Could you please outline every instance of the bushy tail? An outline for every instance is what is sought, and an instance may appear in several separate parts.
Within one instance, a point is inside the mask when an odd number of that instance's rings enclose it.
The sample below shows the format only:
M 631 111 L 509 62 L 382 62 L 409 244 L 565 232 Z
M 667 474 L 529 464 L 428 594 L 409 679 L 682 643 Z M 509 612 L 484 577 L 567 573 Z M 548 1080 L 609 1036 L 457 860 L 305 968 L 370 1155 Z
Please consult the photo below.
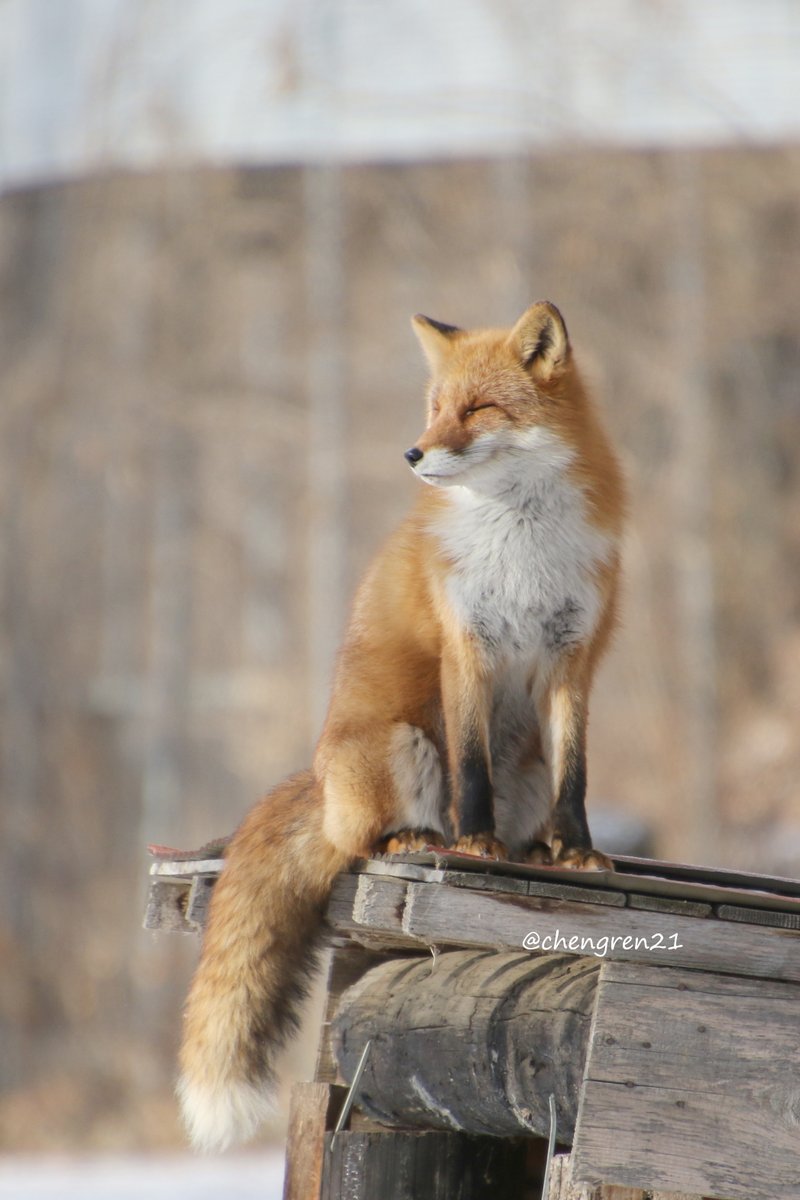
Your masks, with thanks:
M 226 864 L 213 891 L 201 954 L 186 1006 L 178 1092 L 187 1129 L 196 1148 L 218 1151 L 252 1135 L 271 1109 L 270 1095 L 276 1052 L 297 1027 L 298 1011 L 313 973 L 325 906 L 336 874 L 349 865 L 348 859 L 323 836 L 321 788 L 309 770 L 286 780 L 253 809 L 232 839 L 226 854 Z

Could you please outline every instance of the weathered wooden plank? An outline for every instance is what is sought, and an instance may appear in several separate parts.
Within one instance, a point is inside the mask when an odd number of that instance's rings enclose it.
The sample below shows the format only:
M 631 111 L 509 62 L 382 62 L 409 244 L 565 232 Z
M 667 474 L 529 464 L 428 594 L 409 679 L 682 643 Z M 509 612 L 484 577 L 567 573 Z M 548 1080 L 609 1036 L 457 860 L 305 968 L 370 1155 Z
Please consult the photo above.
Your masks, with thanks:
M 800 914 L 778 912 L 766 909 L 757 909 L 727 904 L 723 904 L 716 907 L 717 916 L 721 919 L 741 923 L 795 930 L 800 930 Z
M 573 900 L 577 903 L 623 907 L 686 916 L 710 916 L 713 910 L 705 892 L 717 906 L 717 914 L 724 919 L 800 931 L 800 912 L 795 897 L 777 893 L 773 895 L 701 885 L 694 880 L 653 879 L 619 873 L 579 873 L 527 867 L 523 864 L 485 863 L 462 855 L 423 854 L 399 857 L 364 860 L 352 872 L 390 877 L 411 882 L 424 882 L 479 891 L 539 896 L 546 898 Z M 192 858 L 158 859 L 149 869 L 154 884 L 159 879 L 177 884 L 202 878 L 206 889 L 211 887 L 224 866 L 224 859 L 218 857 Z M 176 917 L 164 915 L 165 924 L 149 926 L 188 931 Z M 670 895 L 640 894 L 640 888 L 670 889 Z M 679 888 L 694 890 L 698 899 L 672 895 Z M 194 923 L 202 925 L 206 916 L 202 908 L 198 908 Z M 157 894 L 154 890 L 154 907 L 149 919 L 158 921 Z M 669 875 L 671 864 L 653 864 Z M 775 880 L 775 886 L 788 887 L 791 881 Z M 760 915 L 769 911 L 779 914 L 771 918 Z M 703 873 L 695 869 L 694 873 L 699 879 Z M 712 879 L 719 873 L 707 872 Z
M 440 872 L 442 884 L 460 888 L 466 888 L 479 891 L 495 891 L 499 893 L 506 893 L 526 895 L 528 881 L 510 876 L 497 876 L 475 872 L 465 872 L 450 870 L 444 870 Z
M 533 881 L 532 879 L 528 884 L 527 892 L 529 896 L 571 900 L 583 903 L 622 908 L 626 906 L 626 896 L 623 892 L 597 888 L 582 888 L 575 885 Z
M 144 925 L 146 929 L 196 934 L 201 932 L 205 926 L 209 901 L 215 878 L 207 875 L 188 875 L 184 877 L 152 877 L 150 883 Z
M 401 925 L 407 935 L 427 943 L 475 946 L 518 947 L 523 945 L 534 951 L 592 954 L 604 958 L 666 965 L 734 974 L 800 981 L 800 934 L 792 931 L 744 926 L 680 916 L 530 897 L 503 896 L 463 891 L 458 906 L 454 906 L 448 889 L 421 883 L 409 883 Z
M 283 1200 L 318 1200 L 322 1188 L 326 1131 L 332 1129 L 346 1094 L 346 1089 L 333 1087 L 323 1082 L 296 1084 L 292 1089 L 283 1196 Z
M 648 1086 L 669 1086 L 688 1063 L 693 1063 L 690 1076 L 702 1084 L 707 1071 L 715 1087 L 737 1087 L 752 1076 L 751 1058 L 756 1060 L 764 1073 L 768 1072 L 775 1113 L 781 1108 L 781 1079 L 796 1080 L 787 1093 L 787 1112 L 792 1112 L 795 1102 L 800 1103 L 800 985 L 662 968 L 642 968 L 610 963 L 603 972 L 598 1001 L 614 1006 L 613 1011 L 598 1011 L 592 1045 L 592 1068 L 604 1081 L 623 1083 L 631 1079 L 646 1079 Z M 664 1027 L 662 1004 L 677 1014 L 669 1031 Z M 753 1029 L 759 1031 L 751 1044 L 745 1040 Z M 788 1060 L 785 1056 L 787 1042 L 792 1047 Z M 635 1062 L 638 1068 L 632 1077 L 629 1070 Z M 628 1047 L 621 1057 L 620 1044 Z M 800 1153 L 800 1130 L 797 1147 Z
M 432 866 L 411 863 L 393 858 L 392 857 L 363 860 L 353 869 L 353 874 L 364 874 L 382 876 L 388 876 L 409 881 L 440 882 L 445 878 L 445 871 Z
M 800 988 L 796 984 L 714 975 L 700 972 L 609 963 L 603 966 L 573 1154 L 576 1178 L 593 1182 L 603 1180 L 630 1187 L 670 1189 L 733 1200 L 799 1200 L 800 1180 Z
M 368 949 L 378 951 L 420 950 L 421 942 L 403 933 L 401 915 L 406 885 L 402 880 L 376 878 L 366 875 L 347 875 L 339 876 L 334 886 L 326 913 L 327 926 L 337 934 L 344 934 Z
M 681 863 L 624 855 L 615 855 L 614 860 L 618 869 L 626 875 L 643 876 L 647 878 L 658 877 L 678 883 L 696 883 L 740 890 L 751 890 L 757 894 L 767 893 L 800 898 L 800 879 L 768 875 L 748 871 Z
M 700 980 L 703 992 L 713 994 L 718 990 L 721 995 L 728 996 L 733 994 L 750 997 L 770 996 L 787 999 L 798 995 L 798 984 L 794 981 L 782 981 L 748 976 L 730 977 L 725 973 L 719 975 L 709 972 L 702 975 L 666 964 L 670 969 L 668 973 L 664 970 L 665 964 L 657 963 L 642 964 L 633 971 L 626 962 L 609 961 L 603 964 L 602 979 L 604 984 L 620 984 L 628 987 L 643 986 L 654 986 L 666 989 L 673 988 L 682 994 L 690 989 Z M 800 939 L 791 943 L 800 954 Z M 755 931 L 756 939 L 763 935 L 761 930 Z M 712 929 L 718 929 L 718 925 L 712 925 Z
M 328 904 L 326 912 L 326 919 L 331 928 L 338 933 L 349 933 L 360 928 L 353 917 L 353 906 L 359 883 L 360 876 L 352 874 L 343 874 L 335 881 Z
M 519 879 L 509 876 L 481 875 L 475 872 L 444 871 L 442 875 L 442 884 L 478 891 L 515 894 L 525 896 L 529 895 L 557 899 L 571 899 L 584 903 L 624 907 L 626 900 L 624 893 L 597 888 L 585 888 L 557 882 Z
M 603 1184 L 595 1185 L 578 1183 L 573 1180 L 571 1155 L 556 1155 L 552 1162 L 547 1200 L 703 1200 L 698 1196 L 691 1196 L 685 1193 L 669 1193 Z
M 627 896 L 627 905 L 631 908 L 662 913 L 705 918 L 713 916 L 713 908 L 711 904 L 658 896 L 651 896 L 629 892 Z
M 560 1139 L 571 1142 L 600 964 L 595 960 L 556 955 L 532 957 L 524 951 L 500 953 L 476 950 L 443 952 L 435 961 L 416 957 L 387 961 L 370 970 L 343 994 L 330 1032 L 342 1080 L 350 1081 L 367 1040 L 373 1045 L 360 1085 L 360 1103 L 371 1116 L 387 1124 L 415 1128 L 441 1128 L 489 1135 L 548 1134 L 549 1124 L 548 1096 L 555 1095 Z
M 339 877 L 334 885 L 326 913 L 329 924 L 338 932 L 358 931 L 367 928 L 395 934 L 403 938 L 402 917 L 407 885 L 406 881 L 363 874 L 353 875 L 346 874 Z
M 541 896 L 559 899 L 572 899 L 580 902 L 623 907 L 626 903 L 625 893 L 595 887 L 589 888 L 552 881 L 520 878 L 505 874 L 482 873 L 476 870 L 462 871 L 429 867 L 401 861 L 383 860 L 368 860 L 360 868 L 361 873 L 395 877 L 411 882 L 425 882 L 479 891 Z
M 186 913 L 191 883 L 187 880 L 179 881 L 152 879 L 149 886 L 146 910 L 143 925 L 145 929 L 167 932 L 197 933 L 197 926 L 187 920 Z
M 186 920 L 196 931 L 201 932 L 205 927 L 209 905 L 216 877 L 200 873 L 192 878 L 186 905 Z
M 463 871 L 430 867 L 402 861 L 384 860 L 367 860 L 359 869 L 362 873 L 383 876 L 390 876 L 412 882 L 424 882 L 479 891 L 541 896 L 558 899 L 572 899 L 580 902 L 622 907 L 626 904 L 625 892 L 585 887 L 547 880 L 519 878 L 506 874 L 482 873 L 476 870 Z
M 395 929 L 402 933 L 402 918 L 406 900 L 407 886 L 405 881 L 386 878 L 376 879 L 367 875 L 360 875 L 353 900 L 353 919 L 358 925 L 386 929 Z
M 619 869 L 612 871 L 577 872 L 571 869 L 486 860 L 449 851 L 433 851 L 394 857 L 393 861 L 475 874 L 492 878 L 510 878 L 534 881 L 548 885 L 558 883 L 577 888 L 584 894 L 598 889 L 706 904 L 735 904 L 798 914 L 800 910 L 800 881 L 760 875 L 620 856 L 614 856 Z
M 149 872 L 152 877 L 191 878 L 197 875 L 207 875 L 217 878 L 224 865 L 224 860 L 220 858 L 212 858 L 210 859 L 163 860 L 155 861 L 151 866 Z
M 469 1136 L 457 1133 L 400 1131 L 368 1132 L 347 1131 L 325 1139 L 328 1146 L 321 1200 L 496 1200 L 500 1196 L 525 1197 L 526 1144 L 516 1139 Z

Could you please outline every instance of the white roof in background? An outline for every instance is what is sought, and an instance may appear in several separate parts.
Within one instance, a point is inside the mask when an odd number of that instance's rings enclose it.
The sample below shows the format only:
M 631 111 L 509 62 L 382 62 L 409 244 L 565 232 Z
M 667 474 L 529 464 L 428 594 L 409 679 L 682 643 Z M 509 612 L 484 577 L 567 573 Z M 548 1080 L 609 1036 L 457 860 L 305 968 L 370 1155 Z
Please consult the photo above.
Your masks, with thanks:
M 792 0 L 556 0 L 304 0 L 0 0 L 0 185 L 117 167 L 143 167 L 169 162 L 291 162 L 480 155 L 575 143 L 670 145 L 796 139 L 800 131 L 800 4 Z

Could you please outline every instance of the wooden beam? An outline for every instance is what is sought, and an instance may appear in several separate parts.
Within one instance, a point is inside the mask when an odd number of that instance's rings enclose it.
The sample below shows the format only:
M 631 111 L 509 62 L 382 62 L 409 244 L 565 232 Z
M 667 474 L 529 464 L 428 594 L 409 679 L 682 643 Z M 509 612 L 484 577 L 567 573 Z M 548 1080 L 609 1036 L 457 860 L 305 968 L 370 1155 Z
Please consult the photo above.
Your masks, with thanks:
M 405 881 L 392 878 L 376 878 L 363 874 L 343 874 L 335 882 L 326 913 L 327 924 L 335 934 L 344 934 L 370 949 L 396 951 L 405 949 L 420 950 L 420 941 L 404 933 L 402 927 L 402 915 L 405 903 L 407 888 Z
M 186 915 L 191 885 L 189 880 L 176 881 L 156 879 L 150 881 L 144 923 L 144 929 L 168 932 L 191 933 L 196 934 L 200 931 L 197 926 L 188 922 Z
M 351 1080 L 365 1043 L 372 1038 L 372 1046 L 359 1090 L 358 1103 L 372 1117 L 390 1126 L 457 1130 L 475 1134 L 546 1136 L 549 1128 L 549 1094 L 556 1096 L 559 1139 L 567 1144 L 572 1140 L 599 967 L 597 960 L 472 950 L 447 952 L 436 957 L 392 959 L 371 969 L 343 993 L 330 1031 L 341 1078 Z
M 800 987 L 794 984 L 609 962 L 603 966 L 573 1154 L 577 1179 L 610 1182 L 631 1187 L 671 1189 L 731 1200 L 794 1200 L 800 1197 L 800 1044 L 798 1033 Z

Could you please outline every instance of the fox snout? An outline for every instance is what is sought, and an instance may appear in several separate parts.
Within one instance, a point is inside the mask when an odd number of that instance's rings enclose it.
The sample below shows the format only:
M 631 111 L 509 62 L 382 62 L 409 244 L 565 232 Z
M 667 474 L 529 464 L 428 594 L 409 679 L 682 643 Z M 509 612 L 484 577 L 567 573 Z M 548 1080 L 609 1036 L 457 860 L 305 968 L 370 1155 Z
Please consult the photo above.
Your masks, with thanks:
M 423 451 L 416 446 L 405 451 L 404 456 L 409 465 L 413 468 L 423 457 Z

